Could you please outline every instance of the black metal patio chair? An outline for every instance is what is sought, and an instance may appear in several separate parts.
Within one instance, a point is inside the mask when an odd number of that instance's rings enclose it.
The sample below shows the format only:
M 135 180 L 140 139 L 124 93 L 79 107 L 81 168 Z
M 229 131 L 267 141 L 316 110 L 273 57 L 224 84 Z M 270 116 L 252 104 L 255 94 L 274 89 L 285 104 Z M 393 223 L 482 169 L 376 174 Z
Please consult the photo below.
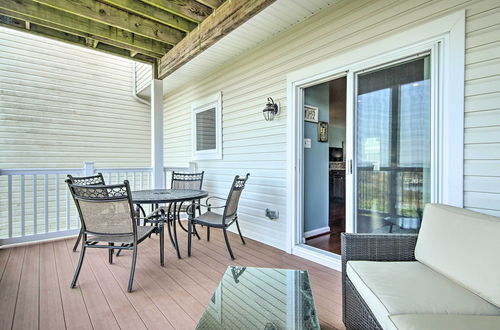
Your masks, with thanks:
M 210 228 L 219 228 L 223 230 L 225 240 L 228 251 L 232 259 L 235 259 L 230 245 L 226 229 L 234 223 L 236 224 L 239 235 L 243 244 L 245 244 L 245 241 L 243 237 L 239 226 L 237 213 L 240 197 L 250 174 L 248 172 L 244 178 L 237 176 L 234 178 L 228 197 L 225 199 L 215 196 L 207 198 L 206 204 L 196 203 L 190 204 L 187 209 L 188 217 L 188 256 L 191 256 L 191 242 L 193 226 L 199 224 L 207 227 L 207 241 L 210 241 Z M 213 206 L 208 202 L 212 199 L 224 200 L 226 204 L 219 206 Z M 202 207 L 202 206 L 207 208 L 207 212 L 204 213 L 197 217 L 195 217 L 195 210 Z M 223 214 L 213 213 L 212 210 L 217 208 L 223 209 Z
M 160 218 L 163 218 L 167 226 L 168 232 L 173 242 L 178 242 L 177 237 L 176 222 L 178 222 L 181 228 L 187 233 L 187 230 L 180 221 L 180 213 L 186 213 L 188 205 L 182 203 L 169 204 L 158 207 L 150 214 L 145 217 L 145 223 L 158 224 Z M 197 173 L 185 173 L 172 171 L 171 189 L 184 189 L 201 190 L 203 185 L 204 171 Z M 179 259 L 181 258 L 179 247 L 175 243 L 173 248 L 175 248 Z M 201 207 L 196 207 L 200 215 L 201 215 Z M 200 240 L 200 238 L 195 228 L 194 233 Z M 170 229 L 171 225 L 173 228 L 173 233 L 174 237 L 172 238 L 172 232 Z M 200 200 L 195 201 L 199 204 Z
M 84 185 L 88 185 L 92 186 L 99 185 L 105 185 L 105 181 L 103 176 L 102 173 L 98 173 L 98 174 L 93 176 L 75 177 L 71 175 L 67 175 L 67 180 L 69 180 L 71 184 Z M 83 233 L 83 232 L 82 228 L 81 228 L 78 236 L 73 248 L 73 252 L 76 252 L 77 248 L 78 245 L 82 237 Z
M 155 231 L 160 230 L 160 261 L 163 257 L 163 226 L 158 227 L 152 226 L 137 226 L 139 216 L 134 210 L 129 184 L 126 179 L 123 184 L 111 185 L 87 186 L 72 184 L 69 179 L 66 181 L 74 199 L 80 217 L 83 236 L 79 261 L 70 287 L 75 288 L 87 248 L 108 248 L 109 263 L 113 262 L 113 250 L 132 250 L 132 259 L 131 270 L 128 285 L 128 292 L 132 291 L 137 255 L 138 245 Z M 120 244 L 115 247 L 115 243 Z

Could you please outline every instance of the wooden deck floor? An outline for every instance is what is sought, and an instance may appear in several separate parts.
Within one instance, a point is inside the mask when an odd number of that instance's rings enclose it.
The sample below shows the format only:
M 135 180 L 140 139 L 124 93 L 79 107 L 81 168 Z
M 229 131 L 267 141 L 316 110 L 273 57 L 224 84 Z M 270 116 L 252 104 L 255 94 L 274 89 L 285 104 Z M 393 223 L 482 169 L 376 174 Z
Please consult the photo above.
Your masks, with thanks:
M 247 240 L 247 246 L 242 245 L 235 234 L 230 236 L 236 260 L 231 261 L 227 253 L 220 230 L 212 230 L 211 242 L 206 242 L 203 229 L 202 241 L 194 240 L 192 258 L 186 258 L 186 234 L 181 233 L 182 260 L 176 259 L 171 244 L 166 244 L 166 267 L 160 268 L 158 258 L 158 237 L 148 239 L 140 245 L 133 293 L 126 293 L 131 256 L 128 250 L 111 265 L 107 263 L 107 250 L 89 249 L 80 276 L 77 288 L 71 290 L 69 286 L 79 254 L 71 251 L 74 239 L 25 246 L 0 250 L 0 329 L 92 329 L 194 329 L 221 277 L 228 265 L 236 265 L 296 269 L 307 269 L 310 274 L 314 296 L 322 328 L 327 329 L 343 328 L 341 320 L 341 290 L 340 273 L 298 257 L 291 256 L 281 251 L 255 241 Z

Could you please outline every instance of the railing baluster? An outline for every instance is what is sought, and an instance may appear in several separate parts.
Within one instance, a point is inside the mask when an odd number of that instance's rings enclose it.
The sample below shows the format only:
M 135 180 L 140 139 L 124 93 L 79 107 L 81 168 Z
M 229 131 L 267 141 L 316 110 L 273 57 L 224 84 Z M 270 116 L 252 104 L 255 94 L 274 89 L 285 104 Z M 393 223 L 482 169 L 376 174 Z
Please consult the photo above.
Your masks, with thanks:
M 8 226 L 8 233 L 10 239 L 12 236 L 13 230 L 12 225 L 13 227 L 12 210 L 12 175 L 8 175 L 7 179 L 8 179 Z
M 21 208 L 21 236 L 25 236 L 25 175 L 21 175 L 20 180 L 20 184 L 21 194 L 20 198 Z
M 37 205 L 37 176 L 35 173 L 33 176 L 33 221 L 34 228 L 33 229 L 33 234 L 35 234 L 38 232 L 37 225 L 37 212 L 38 214 Z
M 66 189 L 66 229 L 69 230 L 70 228 L 70 194 L 69 189 Z
M 120 179 L 121 173 L 119 172 L 117 172 L 117 182 L 115 183 L 120 184 Z
M 133 176 L 132 178 L 132 182 L 133 190 L 135 190 L 136 186 L 135 188 L 136 176 L 136 172 L 132 172 Z
M 140 174 L 140 190 L 143 190 L 143 180 L 144 172 L 141 171 Z
M 111 173 L 112 172 L 108 173 L 108 184 L 107 182 L 108 185 L 113 183 L 111 181 L 112 176 L 111 178 Z
M 45 174 L 44 177 L 44 195 L 45 193 L 44 200 L 44 212 L 45 228 L 45 232 L 46 234 L 49 230 L 48 204 L 49 196 L 48 197 L 49 192 L 48 187 L 48 174 Z
M 60 193 L 59 188 L 60 190 L 59 183 L 59 174 L 56 174 L 55 182 L 56 184 L 55 188 L 56 200 L 56 230 L 59 231 L 60 229 Z

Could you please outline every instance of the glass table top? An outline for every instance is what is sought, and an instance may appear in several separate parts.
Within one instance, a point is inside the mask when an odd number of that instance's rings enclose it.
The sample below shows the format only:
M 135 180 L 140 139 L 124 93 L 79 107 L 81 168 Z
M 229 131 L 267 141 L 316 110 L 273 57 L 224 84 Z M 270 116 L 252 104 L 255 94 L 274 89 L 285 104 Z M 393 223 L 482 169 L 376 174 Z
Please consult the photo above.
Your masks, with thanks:
M 320 329 L 319 323 L 311 290 L 308 271 L 279 269 L 229 266 L 222 278 L 197 326 L 197 329 L 263 329 L 267 330 L 284 329 Z

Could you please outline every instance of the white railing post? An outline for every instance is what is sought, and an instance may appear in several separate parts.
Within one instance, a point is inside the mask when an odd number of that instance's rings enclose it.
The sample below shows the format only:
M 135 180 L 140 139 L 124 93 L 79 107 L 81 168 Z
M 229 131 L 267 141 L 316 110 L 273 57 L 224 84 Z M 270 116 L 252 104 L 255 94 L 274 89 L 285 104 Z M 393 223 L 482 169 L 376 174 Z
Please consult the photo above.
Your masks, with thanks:
M 152 173 L 151 188 L 156 189 L 163 188 L 164 182 L 163 157 L 163 80 L 153 79 L 151 83 L 151 161 Z
M 197 163 L 193 162 L 189 162 L 189 168 L 190 172 L 194 173 L 197 172 Z
M 93 176 L 94 174 L 94 162 L 87 161 L 85 162 L 84 163 L 83 172 L 83 176 Z

